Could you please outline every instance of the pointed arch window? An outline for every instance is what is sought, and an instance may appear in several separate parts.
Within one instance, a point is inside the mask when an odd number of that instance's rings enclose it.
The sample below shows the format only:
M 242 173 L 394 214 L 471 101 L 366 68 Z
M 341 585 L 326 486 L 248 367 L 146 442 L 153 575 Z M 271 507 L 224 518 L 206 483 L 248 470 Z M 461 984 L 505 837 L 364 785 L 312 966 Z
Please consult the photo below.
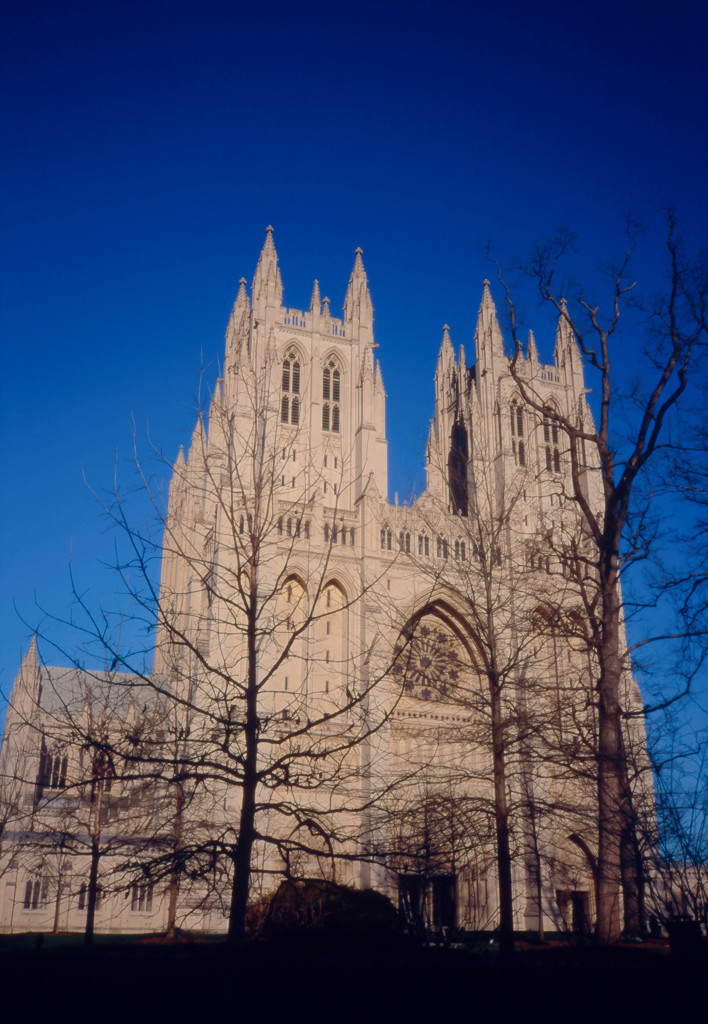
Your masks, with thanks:
M 322 430 L 333 433 L 340 433 L 340 404 L 341 386 L 340 381 L 341 375 L 336 363 L 332 359 L 325 367 L 323 371 L 323 378 L 322 395 L 323 399 L 322 418 Z
M 512 447 L 515 463 L 522 467 L 526 466 L 525 436 L 524 413 L 522 406 L 514 399 L 510 406 L 510 420 L 512 443 Z
M 550 411 L 543 415 L 543 426 L 545 453 L 546 471 L 558 474 L 561 472 L 560 450 L 559 443 L 559 428 L 558 423 L 552 416 Z
M 299 425 L 300 411 L 300 364 L 295 350 L 290 350 L 286 355 L 282 368 L 281 399 L 281 422 L 286 424 Z

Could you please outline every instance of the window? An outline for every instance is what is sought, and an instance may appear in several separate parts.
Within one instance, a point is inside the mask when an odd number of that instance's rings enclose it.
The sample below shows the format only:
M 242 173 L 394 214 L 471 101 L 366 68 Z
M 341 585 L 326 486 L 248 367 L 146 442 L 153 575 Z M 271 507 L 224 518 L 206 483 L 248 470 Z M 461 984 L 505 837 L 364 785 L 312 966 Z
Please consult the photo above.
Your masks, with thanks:
M 448 559 L 448 543 L 446 539 L 439 536 L 437 540 L 437 545 L 436 549 L 438 558 L 443 557 L 441 558 Z
M 152 910 L 153 888 L 151 883 L 143 883 L 141 884 L 133 884 L 131 892 L 131 911 L 138 912 L 149 912 Z
M 48 880 L 36 879 L 34 881 L 28 880 L 26 884 L 23 905 L 26 910 L 46 909 L 48 897 Z
M 560 473 L 561 471 L 559 441 L 559 427 L 557 421 L 552 419 L 550 413 L 544 413 L 543 422 L 543 427 L 545 451 L 546 470 L 549 472 Z
M 524 433 L 524 414 L 521 405 L 515 400 L 513 400 L 510 407 L 510 420 L 512 443 L 512 447 L 515 463 L 523 468 L 526 464 Z
M 428 556 L 429 554 L 429 537 L 425 534 L 420 534 L 418 537 L 418 554 Z
M 299 425 L 300 393 L 300 365 L 294 350 L 290 350 L 283 361 L 281 393 L 281 422 L 286 424 Z
M 45 749 L 41 754 L 38 778 L 38 786 L 39 790 L 49 789 L 60 790 L 65 788 L 68 765 L 68 756 L 60 753 L 54 755 Z
M 322 427 L 323 431 L 334 433 L 340 433 L 340 371 L 332 359 L 325 367 L 323 371 L 323 380 L 322 395 L 323 399 L 322 418 Z
M 380 542 L 381 540 L 381 550 L 392 550 L 392 535 L 390 529 L 385 527 L 381 529 Z

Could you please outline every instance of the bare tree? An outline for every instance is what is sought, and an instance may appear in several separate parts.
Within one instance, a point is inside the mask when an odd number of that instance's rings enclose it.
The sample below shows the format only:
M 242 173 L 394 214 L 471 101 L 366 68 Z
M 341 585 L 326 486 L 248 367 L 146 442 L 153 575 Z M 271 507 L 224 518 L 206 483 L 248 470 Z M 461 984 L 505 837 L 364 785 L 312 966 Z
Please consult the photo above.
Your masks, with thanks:
M 515 352 L 510 368 L 524 401 L 543 419 L 546 445 L 552 459 L 561 437 L 562 456 L 569 466 L 565 496 L 577 504 L 590 548 L 583 556 L 596 585 L 593 643 L 598 666 L 596 686 L 598 722 L 597 768 L 599 813 L 598 898 L 597 934 L 601 942 L 612 942 L 621 932 L 619 895 L 624 892 L 624 930 L 635 933 L 641 929 L 641 904 L 623 722 L 637 711 L 623 703 L 628 667 L 624 634 L 621 577 L 635 558 L 645 555 L 645 537 L 639 535 L 646 516 L 636 502 L 649 461 L 655 460 L 669 422 L 690 383 L 694 363 L 706 334 L 706 304 L 708 300 L 708 276 L 701 260 L 692 265 L 684 251 L 674 215 L 669 212 L 667 235 L 668 274 L 666 291 L 643 317 L 650 333 L 647 354 L 648 386 L 637 386 L 631 400 L 635 411 L 624 437 L 622 398 L 615 365 L 616 347 L 633 284 L 630 261 L 636 244 L 636 230 L 630 224 L 628 249 L 624 258 L 610 268 L 610 296 L 608 313 L 604 317 L 598 304 L 579 289 L 566 301 L 556 289 L 563 260 L 572 251 L 573 237 L 562 231 L 553 242 L 537 246 L 527 269 L 538 286 L 541 299 L 557 310 L 570 373 L 582 357 L 600 379 L 599 418 L 597 426 L 577 409 L 561 409 L 545 401 L 534 379 L 521 373 L 522 345 L 518 333 L 514 303 L 507 287 L 507 297 Z M 598 503 L 587 489 L 587 467 L 597 468 L 601 485 Z
M 538 817 L 542 811 L 556 822 L 562 807 L 575 807 L 576 830 L 580 804 L 588 805 L 587 787 L 580 782 L 572 799 L 563 791 L 562 772 L 549 770 L 549 740 L 559 715 L 555 690 L 547 682 L 557 676 L 561 651 L 543 649 L 536 610 L 558 594 L 549 575 L 539 570 L 550 554 L 540 548 L 540 506 L 536 500 L 535 441 L 531 416 L 521 406 L 507 367 L 495 389 L 495 399 L 511 409 L 513 438 L 485 420 L 480 393 L 484 385 L 468 372 L 463 352 L 456 363 L 446 329 L 436 379 L 436 416 L 428 444 L 428 488 L 409 510 L 401 510 L 400 554 L 411 567 L 415 611 L 404 631 L 393 674 L 403 689 L 398 712 L 417 707 L 419 740 L 410 758 L 399 758 L 403 782 L 394 799 L 424 781 L 433 799 L 454 799 L 486 809 L 487 821 L 493 823 L 493 837 L 478 823 L 474 836 L 480 849 L 491 842 L 498 889 L 500 944 L 505 957 L 514 949 L 514 856 L 524 857 L 528 885 L 535 891 L 537 927 L 542 928 L 543 908 L 538 848 L 531 850 L 530 807 L 537 811 L 535 838 L 539 842 Z M 485 289 L 479 332 L 492 327 L 491 298 Z M 427 701 L 429 722 L 422 706 Z
M 229 328 L 225 379 L 218 382 L 207 414 L 200 412 L 187 459 L 180 453 L 174 467 L 166 511 L 140 459 L 137 471 L 157 517 L 157 528 L 143 529 L 131 521 L 119 490 L 104 507 L 122 536 L 116 567 L 136 617 L 156 623 L 155 665 L 150 673 L 123 648 L 106 609 L 96 614 L 82 601 L 84 646 L 97 645 L 106 661 L 150 689 L 159 704 L 168 708 L 164 742 L 134 752 L 146 778 L 158 778 L 172 800 L 172 817 L 161 850 L 152 853 L 151 877 L 169 879 L 169 930 L 175 929 L 179 887 L 186 877 L 191 891 L 184 895 L 194 918 L 201 904 L 218 896 L 229 917 L 229 941 L 236 947 L 243 942 L 247 903 L 255 881 L 337 862 L 355 864 L 362 855 L 358 835 L 373 798 L 368 778 L 371 738 L 391 714 L 378 685 L 392 664 L 395 610 L 386 596 L 377 561 L 370 569 L 361 557 L 365 531 L 378 530 L 370 511 L 375 484 L 359 439 L 346 438 L 340 364 L 328 361 L 317 381 L 293 344 L 282 352 L 251 310 L 242 284 Z M 362 380 L 375 393 L 384 389 L 376 376 L 371 342 L 362 346 Z M 350 286 L 360 298 L 366 281 L 359 253 Z M 311 418 L 322 416 L 322 449 L 311 450 Z M 277 273 L 270 235 L 262 256 L 266 276 Z M 161 582 L 155 581 L 154 564 L 161 561 Z
M 164 719 L 151 691 L 135 679 L 113 674 L 73 669 L 40 669 L 41 683 L 25 724 L 32 729 L 35 742 L 24 749 L 29 774 L 22 780 L 25 792 L 31 794 L 31 813 L 13 839 L 17 860 L 36 866 L 36 872 L 55 897 L 54 931 L 58 928 L 62 896 L 78 896 L 78 910 L 85 910 L 85 944 L 92 945 L 96 911 L 101 900 L 129 887 L 135 877 L 142 878 L 141 865 L 149 860 L 146 850 L 160 843 L 162 796 L 160 783 L 144 771 L 147 746 L 153 748 L 164 731 Z
M 686 726 L 680 728 L 674 715 L 667 713 L 660 715 L 652 731 L 651 746 L 655 780 L 656 815 L 644 823 L 650 827 L 643 838 L 651 855 L 651 870 L 649 874 L 651 910 L 656 920 L 666 927 L 678 919 L 689 918 L 699 923 L 704 935 L 708 934 L 708 751 L 705 732 L 696 734 Z

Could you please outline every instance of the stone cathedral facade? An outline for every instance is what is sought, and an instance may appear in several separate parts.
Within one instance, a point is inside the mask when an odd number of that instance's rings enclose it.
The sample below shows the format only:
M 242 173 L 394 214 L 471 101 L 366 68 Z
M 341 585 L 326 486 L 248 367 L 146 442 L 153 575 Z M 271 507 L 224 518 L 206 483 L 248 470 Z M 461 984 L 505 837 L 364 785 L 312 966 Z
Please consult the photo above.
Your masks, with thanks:
M 512 858 L 515 926 L 519 929 L 589 928 L 594 914 L 594 863 L 597 830 L 593 771 L 595 669 L 583 617 L 579 567 L 589 556 L 576 506 L 568 497 L 569 454 L 552 409 L 592 430 L 579 349 L 561 312 L 552 364 L 541 363 L 532 334 L 512 365 L 505 349 L 488 281 L 484 281 L 470 362 L 444 327 L 426 453 L 427 489 L 404 506 L 388 502 L 385 388 L 374 341 L 372 304 L 361 251 L 357 250 L 340 319 L 315 284 L 308 309 L 286 308 L 273 234 L 269 227 L 250 292 L 242 278 L 227 330 L 224 369 L 188 447 L 175 461 L 164 522 L 159 595 L 147 603 L 157 620 L 153 671 L 144 676 L 110 647 L 110 671 L 59 669 L 41 665 L 33 643 L 14 685 L 2 751 L 6 814 L 0 865 L 0 930 L 82 930 L 92 848 L 101 895 L 95 916 L 98 930 L 157 931 L 174 919 L 180 927 L 217 930 L 227 927 L 232 853 L 238 844 L 245 777 L 256 772 L 251 899 L 271 892 L 283 877 L 323 877 L 387 893 L 415 926 L 492 929 L 498 920 L 497 869 L 498 767 Z M 601 500 L 591 455 L 579 470 L 588 502 Z M 638 708 L 639 695 L 628 671 L 625 701 Z M 165 868 L 179 849 L 182 877 Z M 639 727 L 631 741 L 640 752 L 644 740 Z M 250 721 L 253 759 L 245 747 Z

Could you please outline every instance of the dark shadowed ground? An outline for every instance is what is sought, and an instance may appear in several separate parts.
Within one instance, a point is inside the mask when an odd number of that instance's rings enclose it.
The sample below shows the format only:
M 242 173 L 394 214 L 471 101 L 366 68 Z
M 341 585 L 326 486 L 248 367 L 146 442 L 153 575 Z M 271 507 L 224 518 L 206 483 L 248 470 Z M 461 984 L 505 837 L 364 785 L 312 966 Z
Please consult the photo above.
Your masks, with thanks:
M 80 937 L 46 937 L 40 944 L 34 936 L 0 937 L 0 970 L 5 1020 L 61 1022 L 158 1021 L 216 1022 L 249 1019 L 267 1024 L 272 1021 L 395 1022 L 478 1020 L 490 1014 L 495 1024 L 520 1020 L 611 1022 L 703 1021 L 708 1003 L 708 959 L 671 956 L 667 944 L 623 946 L 608 950 L 551 946 L 523 949 L 508 968 L 499 963 L 493 950 L 473 953 L 459 950 L 398 948 L 389 950 L 345 952 L 294 943 L 251 947 L 237 963 L 227 955 L 223 942 L 165 944 L 158 941 L 100 941 L 89 955 L 80 947 Z

